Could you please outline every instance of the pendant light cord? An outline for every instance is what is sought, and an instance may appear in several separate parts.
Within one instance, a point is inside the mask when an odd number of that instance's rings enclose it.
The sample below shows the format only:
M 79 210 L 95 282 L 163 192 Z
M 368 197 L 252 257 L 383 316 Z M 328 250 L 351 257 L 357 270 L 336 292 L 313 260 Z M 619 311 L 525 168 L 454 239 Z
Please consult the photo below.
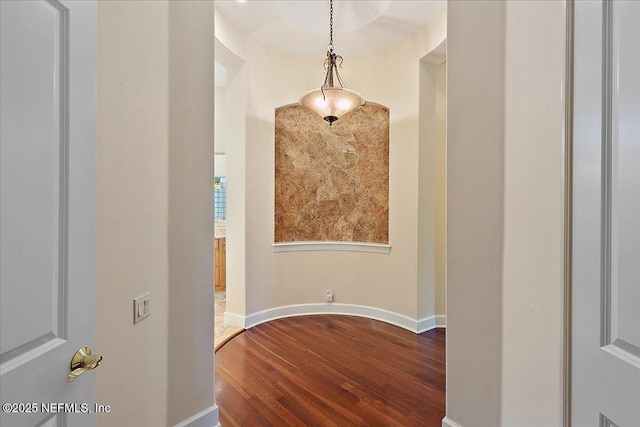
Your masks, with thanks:
M 325 100 L 324 88 L 328 88 L 335 87 L 334 76 L 341 88 L 346 88 L 346 86 L 339 75 L 338 68 L 341 66 L 343 59 L 340 55 L 334 53 L 335 47 L 333 43 L 333 0 L 330 0 L 330 41 L 328 48 L 327 57 L 324 64 L 326 72 L 325 80 L 321 88 L 322 93 Z
M 328 47 L 331 52 L 333 52 L 334 48 L 333 39 L 333 0 L 330 0 L 330 42 Z

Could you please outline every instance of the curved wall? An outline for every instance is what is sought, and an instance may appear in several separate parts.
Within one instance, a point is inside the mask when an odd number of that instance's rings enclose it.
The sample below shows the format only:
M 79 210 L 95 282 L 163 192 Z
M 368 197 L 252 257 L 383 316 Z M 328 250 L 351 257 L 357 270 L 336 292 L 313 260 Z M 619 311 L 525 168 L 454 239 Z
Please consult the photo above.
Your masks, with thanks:
M 227 321 L 247 327 L 270 318 L 296 314 L 311 314 L 323 311 L 342 312 L 379 318 L 415 331 L 422 325 L 434 323 L 435 303 L 431 302 L 426 310 L 418 310 L 419 287 L 434 285 L 420 282 L 418 276 L 419 151 L 421 143 L 419 125 L 419 60 L 440 44 L 446 36 L 446 17 L 442 16 L 440 27 L 428 29 L 396 46 L 374 54 L 361 57 L 350 57 L 348 52 L 341 52 L 338 39 L 336 51 L 345 57 L 342 74 L 347 86 L 362 93 L 368 101 L 388 106 L 390 111 L 389 176 L 389 243 L 392 247 L 389 254 L 337 251 L 274 252 L 272 247 L 274 231 L 274 108 L 295 102 L 301 94 L 321 84 L 323 76 L 323 51 L 314 59 L 296 57 L 263 47 L 251 38 L 237 39 L 240 35 L 220 16 L 216 16 L 216 39 L 227 49 L 232 50 L 244 60 L 240 73 L 246 86 L 246 118 L 243 123 L 245 135 L 244 141 L 227 139 L 228 181 L 228 249 L 236 243 L 244 249 L 228 253 Z M 331 306 L 323 301 L 327 289 L 333 290 L 335 301 Z M 232 220 L 235 215 L 243 220 Z M 236 268 L 241 271 L 233 277 Z

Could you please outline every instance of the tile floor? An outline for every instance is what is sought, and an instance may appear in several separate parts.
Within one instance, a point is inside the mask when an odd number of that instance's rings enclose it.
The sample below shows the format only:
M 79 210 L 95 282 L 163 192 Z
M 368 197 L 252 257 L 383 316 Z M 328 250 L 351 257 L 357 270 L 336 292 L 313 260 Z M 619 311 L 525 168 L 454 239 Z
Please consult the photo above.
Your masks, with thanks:
M 243 331 L 244 329 L 233 326 L 224 324 L 224 313 L 226 310 L 226 291 L 221 291 L 219 292 L 215 292 L 215 329 L 214 344 L 216 351 L 219 347 L 219 346 L 234 336 Z

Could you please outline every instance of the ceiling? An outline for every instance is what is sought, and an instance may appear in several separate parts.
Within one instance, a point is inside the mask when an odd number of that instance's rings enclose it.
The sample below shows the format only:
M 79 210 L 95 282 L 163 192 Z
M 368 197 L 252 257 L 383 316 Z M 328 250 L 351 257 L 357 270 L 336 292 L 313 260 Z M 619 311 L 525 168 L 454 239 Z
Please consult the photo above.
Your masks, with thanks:
M 215 0 L 217 11 L 240 31 L 264 45 L 295 55 L 309 57 L 323 57 L 329 42 L 329 0 Z M 361 0 L 351 1 L 334 0 L 334 43 L 337 53 L 344 56 L 356 56 L 371 53 L 398 43 L 432 24 L 446 12 L 446 0 Z

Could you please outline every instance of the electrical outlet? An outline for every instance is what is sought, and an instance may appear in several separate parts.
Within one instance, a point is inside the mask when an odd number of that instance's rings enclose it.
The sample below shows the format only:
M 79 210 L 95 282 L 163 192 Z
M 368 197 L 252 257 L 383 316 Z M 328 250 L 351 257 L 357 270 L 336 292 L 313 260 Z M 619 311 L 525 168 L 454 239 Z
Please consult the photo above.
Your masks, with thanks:
M 330 290 L 326 290 L 325 297 L 326 302 L 332 302 L 333 300 L 333 292 Z
M 134 299 L 133 301 L 134 321 L 134 325 L 150 315 L 150 292 L 148 292 L 141 296 Z

